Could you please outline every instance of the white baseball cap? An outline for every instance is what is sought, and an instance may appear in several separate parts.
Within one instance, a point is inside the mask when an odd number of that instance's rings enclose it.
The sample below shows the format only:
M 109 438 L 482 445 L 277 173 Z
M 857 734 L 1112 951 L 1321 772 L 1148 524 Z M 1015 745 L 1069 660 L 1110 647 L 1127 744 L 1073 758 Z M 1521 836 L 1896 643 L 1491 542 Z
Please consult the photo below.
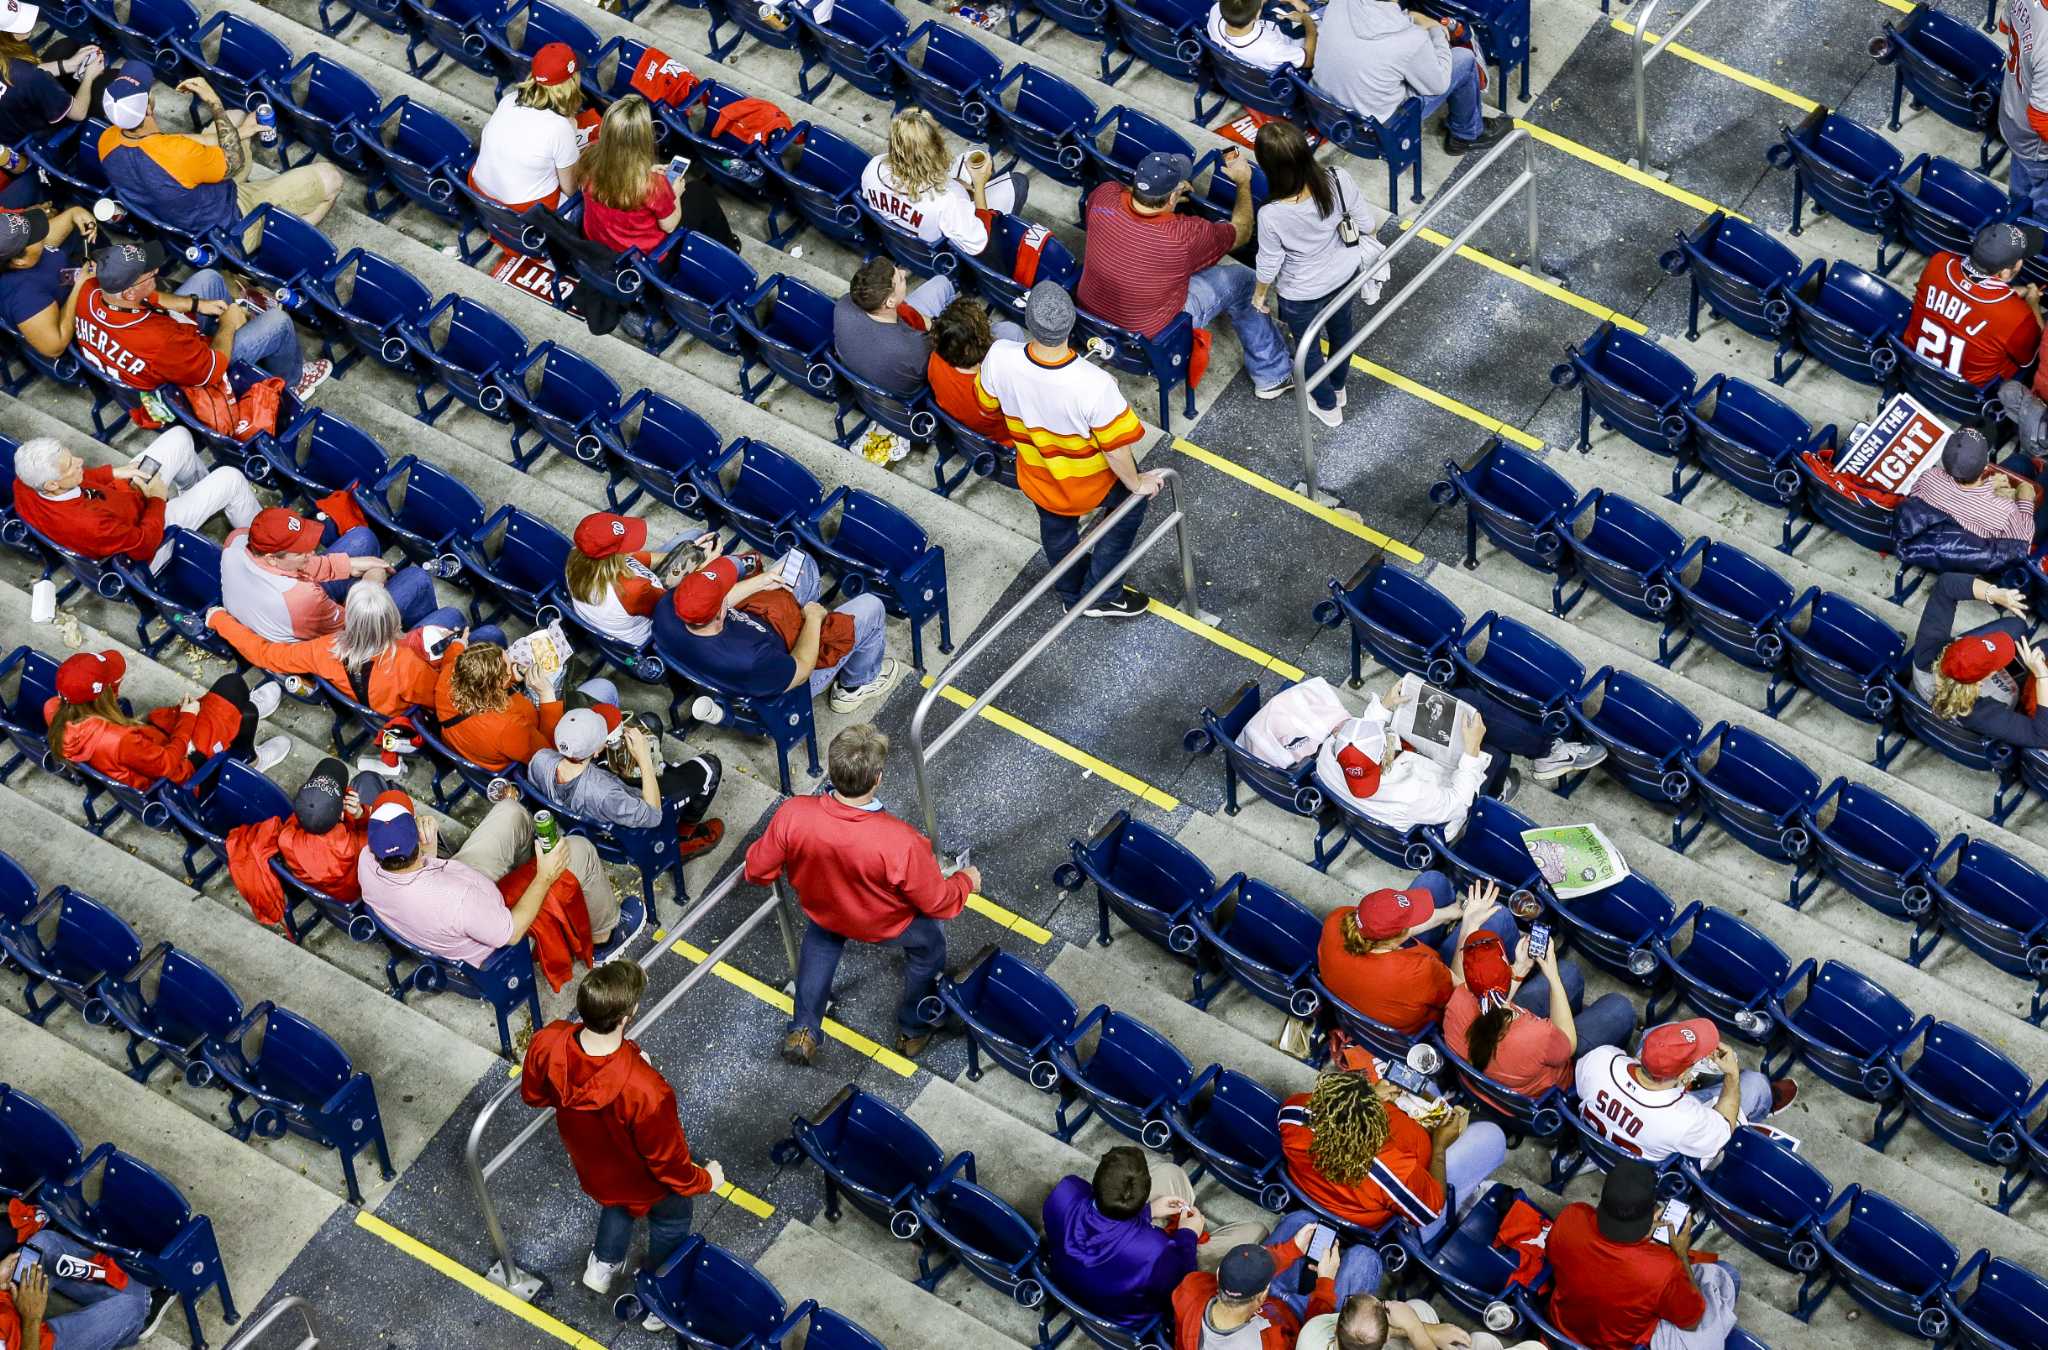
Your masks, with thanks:
M 39 6 L 21 3 L 17 0 L 0 0 L 0 32 L 12 35 L 25 35 L 35 27 L 39 16 Z

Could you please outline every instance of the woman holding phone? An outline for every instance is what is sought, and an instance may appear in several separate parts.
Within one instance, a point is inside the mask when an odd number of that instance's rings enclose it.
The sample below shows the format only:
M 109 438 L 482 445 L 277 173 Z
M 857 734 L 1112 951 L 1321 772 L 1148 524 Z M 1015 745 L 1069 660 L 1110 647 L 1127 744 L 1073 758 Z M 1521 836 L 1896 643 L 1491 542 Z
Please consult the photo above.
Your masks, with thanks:
M 2048 657 L 2028 638 L 2028 613 L 2024 593 L 1965 573 L 1949 573 L 1938 576 L 1909 651 L 1914 692 L 1929 703 L 1936 717 L 1953 720 L 1981 736 L 2023 747 L 2048 747 L 2048 709 L 2041 706 L 2042 681 L 2048 678 Z M 1959 603 L 1972 599 L 2000 610 L 2004 616 L 1952 637 Z
M 672 177 L 670 164 L 656 164 L 656 138 L 650 104 L 636 93 L 616 100 L 605 112 L 598 137 L 583 154 L 577 177 L 582 187 L 584 236 L 622 253 L 633 249 L 652 254 L 678 226 L 706 235 L 736 250 L 739 246 L 708 178 L 698 173 Z
M 1493 1081 L 1526 1097 L 1537 1097 L 1553 1088 L 1570 1089 L 1576 1056 L 1581 1046 L 1627 1044 L 1637 1021 L 1633 1004 L 1620 992 L 1607 993 L 1582 1012 L 1576 1012 L 1553 943 L 1532 958 L 1526 942 L 1519 958 L 1510 966 L 1500 936 L 1483 930 L 1467 938 L 1453 973 L 1456 984 L 1443 1013 L 1442 1036 L 1451 1050 Z M 1515 996 L 1533 972 L 1540 972 L 1549 996 L 1539 1012 L 1515 1003 Z

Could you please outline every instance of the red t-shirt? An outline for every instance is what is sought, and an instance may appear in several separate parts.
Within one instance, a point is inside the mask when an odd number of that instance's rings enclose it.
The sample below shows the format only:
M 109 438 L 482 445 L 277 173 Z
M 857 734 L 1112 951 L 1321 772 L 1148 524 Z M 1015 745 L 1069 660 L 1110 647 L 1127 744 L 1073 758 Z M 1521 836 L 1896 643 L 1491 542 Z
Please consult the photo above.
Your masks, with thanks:
M 2009 378 L 2035 359 L 2041 345 L 2042 324 L 2024 298 L 2007 282 L 1970 276 L 1957 254 L 1937 252 L 1922 272 L 1903 339 L 1906 345 L 1931 362 L 1976 385 Z
M 1555 1279 L 1550 1305 L 1550 1317 L 1559 1330 L 1593 1350 L 1628 1350 L 1649 1340 L 1661 1320 L 1683 1329 L 1695 1326 L 1707 1311 L 1705 1299 L 1693 1284 L 1680 1258 L 1667 1246 L 1649 1239 L 1631 1244 L 1613 1243 L 1599 1233 L 1595 1206 L 1581 1202 L 1568 1205 L 1556 1219 L 1546 1244 Z
M 1404 1033 L 1418 1033 L 1440 1016 L 1453 989 L 1451 973 L 1435 951 L 1416 941 L 1390 952 L 1356 955 L 1345 950 L 1341 922 L 1348 910 L 1340 909 L 1327 916 L 1318 950 L 1318 971 L 1331 992 L 1360 1013 Z
M 665 173 L 658 170 L 650 175 L 646 199 L 639 206 L 625 209 L 610 207 L 599 201 L 586 190 L 583 195 L 583 227 L 587 238 L 622 252 L 635 248 L 651 253 L 668 237 L 660 222 L 676 210 L 676 197 Z
M 984 409 L 976 392 L 977 375 L 954 367 L 933 352 L 928 358 L 927 376 L 936 406 L 971 430 L 1007 446 L 1015 444 L 1002 413 Z
M 1509 1026 L 1495 1047 L 1493 1058 L 1482 1070 L 1490 1079 L 1532 1098 L 1554 1088 L 1567 1088 L 1573 1083 L 1574 1059 L 1572 1044 L 1550 1019 L 1517 1009 Z M 1461 1058 L 1469 1059 L 1469 1032 L 1478 1014 L 1477 999 L 1461 984 L 1453 990 L 1442 1014 L 1442 1032 L 1446 1042 Z
M 1342 1185 L 1318 1173 L 1310 1154 L 1314 1133 L 1307 1110 L 1309 1094 L 1296 1094 L 1286 1100 L 1279 1116 L 1278 1129 L 1289 1176 L 1305 1195 L 1341 1218 L 1371 1229 L 1398 1215 L 1421 1227 L 1441 1215 L 1445 1199 L 1442 1185 L 1430 1172 L 1434 1144 L 1429 1133 L 1392 1103 L 1385 1109 L 1390 1127 L 1388 1141 L 1372 1159 L 1365 1179 Z
M 1088 197 L 1085 218 L 1087 241 L 1082 275 L 1074 296 L 1078 305 L 1099 318 L 1146 336 L 1157 335 L 1185 308 L 1190 276 L 1221 261 L 1236 245 L 1235 229 L 1229 222 L 1173 213 L 1144 216 L 1131 209 L 1129 188 L 1112 180 L 1099 185 Z
M 12 1298 L 11 1286 L 0 1288 L 0 1346 L 7 1350 L 15 1350 L 22 1345 L 22 1320 Z M 46 1319 L 41 1325 L 38 1350 L 53 1350 L 55 1335 L 49 1323 Z

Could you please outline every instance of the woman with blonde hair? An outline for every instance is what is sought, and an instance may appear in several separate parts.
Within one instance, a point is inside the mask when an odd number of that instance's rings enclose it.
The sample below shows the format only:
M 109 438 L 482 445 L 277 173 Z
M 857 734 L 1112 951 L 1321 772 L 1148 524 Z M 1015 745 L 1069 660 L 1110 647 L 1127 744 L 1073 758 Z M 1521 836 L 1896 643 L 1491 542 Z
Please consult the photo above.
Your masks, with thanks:
M 205 624 L 225 639 L 247 663 L 275 675 L 318 676 L 375 712 L 388 715 L 433 702 L 441 661 L 426 655 L 429 630 L 439 629 L 484 641 L 503 641 L 502 631 L 490 625 L 469 636 L 462 613 L 451 606 L 435 610 L 410 632 L 405 631 L 397 604 L 381 582 L 365 580 L 350 588 L 343 605 L 343 628 L 330 635 L 289 641 L 269 641 L 219 606 L 207 610 Z
M 2048 747 L 2048 710 L 2039 705 L 2042 680 L 2048 679 L 2048 657 L 2028 640 L 2028 617 L 2024 592 L 1963 573 L 1946 573 L 1937 578 L 1917 629 L 1910 654 L 1914 690 L 1940 718 L 1958 721 L 1967 731 L 2022 747 Z M 1958 604 L 1971 598 L 2005 612 L 2006 616 L 1952 637 Z
M 707 177 L 692 171 L 679 182 L 671 177 L 666 165 L 656 165 L 657 135 L 649 102 L 636 94 L 619 98 L 605 112 L 597 139 L 582 156 L 577 172 L 583 195 L 583 231 L 587 238 L 621 252 L 636 248 L 651 253 L 679 226 L 707 235 L 734 249 L 739 246 Z
M 162 781 L 184 783 L 204 760 L 221 751 L 252 761 L 264 772 L 289 756 L 290 739 L 281 735 L 257 744 L 254 737 L 260 721 L 277 708 L 283 691 L 272 682 L 253 693 L 239 674 L 225 674 L 203 695 L 135 717 L 123 707 L 119 689 L 126 672 L 125 658 L 117 651 L 75 653 L 59 665 L 54 678 L 55 693 L 45 704 L 47 745 L 64 761 L 85 765 L 128 787 L 146 791 Z
M 571 550 L 565 562 L 565 583 L 577 618 L 595 631 L 627 645 L 641 646 L 651 639 L 655 609 L 668 590 L 654 570 L 655 556 L 648 549 L 648 527 L 646 519 L 601 511 L 584 517 L 573 533 Z M 682 541 L 676 540 L 663 547 L 664 554 Z M 713 536 L 699 535 L 700 544 Z
M 884 221 L 930 245 L 944 240 L 961 253 L 978 256 L 988 244 L 988 231 L 981 213 L 1013 214 L 1021 210 L 1028 194 L 1029 179 L 1013 172 L 991 178 L 993 161 L 988 150 L 975 147 L 956 159 L 950 155 L 941 126 L 927 110 L 913 107 L 897 115 L 891 122 L 888 149 L 871 159 L 862 173 L 861 197 Z
M 507 92 L 483 128 L 469 182 L 476 190 L 513 209 L 524 210 L 535 205 L 553 206 L 576 190 L 581 147 L 576 119 L 583 109 L 579 58 L 568 44 L 557 42 L 544 45 L 533 57 L 530 76 Z

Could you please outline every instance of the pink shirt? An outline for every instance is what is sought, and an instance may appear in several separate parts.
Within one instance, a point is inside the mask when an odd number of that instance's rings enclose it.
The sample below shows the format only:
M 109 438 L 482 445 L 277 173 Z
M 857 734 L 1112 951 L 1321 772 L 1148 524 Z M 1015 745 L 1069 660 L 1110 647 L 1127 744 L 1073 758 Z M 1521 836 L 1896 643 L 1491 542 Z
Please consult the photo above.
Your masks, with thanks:
M 322 637 L 342 630 L 345 610 L 323 590 L 324 583 L 348 579 L 352 574 L 352 557 L 338 553 L 313 553 L 293 555 L 256 555 L 247 548 L 247 529 L 231 531 L 221 555 L 222 602 L 231 615 L 268 641 L 283 642 Z
M 496 884 L 474 867 L 452 859 L 430 860 L 409 873 L 389 873 L 366 848 L 358 858 L 358 877 L 363 899 L 381 922 L 407 943 L 443 958 L 478 965 L 512 941 L 513 918 Z

